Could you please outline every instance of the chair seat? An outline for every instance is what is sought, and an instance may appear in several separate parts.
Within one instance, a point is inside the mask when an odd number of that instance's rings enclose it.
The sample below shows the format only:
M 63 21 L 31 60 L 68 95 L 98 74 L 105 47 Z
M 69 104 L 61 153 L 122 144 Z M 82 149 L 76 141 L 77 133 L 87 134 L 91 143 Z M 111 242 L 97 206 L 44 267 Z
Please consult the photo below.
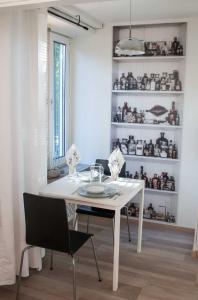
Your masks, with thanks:
M 71 230 L 69 230 L 70 236 L 70 253 L 73 254 L 78 251 L 81 247 L 82 245 L 86 243 L 88 239 L 93 236 L 93 234 L 85 233 L 77 231 Z
M 85 215 L 101 217 L 106 218 L 112 218 L 110 219 L 114 218 L 115 212 L 112 210 L 105 209 L 92 207 L 87 206 L 83 206 L 83 205 L 78 208 L 77 207 L 76 213 L 79 214 L 85 214 Z

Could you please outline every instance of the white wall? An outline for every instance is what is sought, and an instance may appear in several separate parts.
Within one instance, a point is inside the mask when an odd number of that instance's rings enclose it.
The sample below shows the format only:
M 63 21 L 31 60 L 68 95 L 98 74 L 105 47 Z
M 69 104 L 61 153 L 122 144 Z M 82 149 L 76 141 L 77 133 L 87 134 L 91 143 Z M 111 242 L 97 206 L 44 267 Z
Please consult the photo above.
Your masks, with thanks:
M 82 162 L 94 162 L 96 158 L 104 158 L 108 157 L 110 149 L 110 125 L 111 103 L 112 67 L 112 26 L 105 26 L 104 29 L 92 34 L 74 39 L 73 44 L 72 58 L 73 62 L 72 69 L 73 74 L 72 87 L 73 111 L 73 141 L 80 150 Z
M 110 125 L 111 103 L 111 89 L 112 83 L 111 79 L 112 69 L 112 33 L 111 26 L 107 25 L 103 30 L 99 30 L 96 34 L 85 37 L 80 37 L 75 39 L 73 45 L 73 84 L 72 88 L 73 110 L 73 139 L 81 153 L 83 162 L 92 162 L 98 157 L 108 157 L 110 148 Z M 185 86 L 184 125 L 182 143 L 182 157 L 180 183 L 180 189 L 178 203 L 178 216 L 177 214 L 178 225 L 186 227 L 194 227 L 196 215 L 196 211 L 198 208 L 198 182 L 197 178 L 198 170 L 198 160 L 197 156 L 198 148 L 198 82 L 198 42 L 197 37 L 198 19 L 191 19 L 188 24 L 187 39 L 186 83 Z
M 184 111 L 183 126 L 182 151 L 181 171 L 180 182 L 180 187 L 178 207 L 178 224 L 182 226 L 194 227 L 195 223 L 196 213 L 198 209 L 198 135 L 198 66 L 198 41 L 197 37 L 198 19 L 192 19 L 188 21 L 187 32 L 187 51 L 186 68 L 185 91 Z

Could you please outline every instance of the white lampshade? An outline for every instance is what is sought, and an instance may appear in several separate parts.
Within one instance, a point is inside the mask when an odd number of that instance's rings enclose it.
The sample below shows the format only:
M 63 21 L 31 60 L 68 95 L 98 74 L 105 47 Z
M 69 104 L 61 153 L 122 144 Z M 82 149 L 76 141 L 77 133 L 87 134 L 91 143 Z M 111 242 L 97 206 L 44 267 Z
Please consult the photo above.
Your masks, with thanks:
M 128 39 L 124 39 L 118 42 L 115 48 L 115 53 L 120 56 L 120 55 L 129 56 L 133 56 L 142 55 L 145 53 L 144 42 L 133 37 L 129 37 Z

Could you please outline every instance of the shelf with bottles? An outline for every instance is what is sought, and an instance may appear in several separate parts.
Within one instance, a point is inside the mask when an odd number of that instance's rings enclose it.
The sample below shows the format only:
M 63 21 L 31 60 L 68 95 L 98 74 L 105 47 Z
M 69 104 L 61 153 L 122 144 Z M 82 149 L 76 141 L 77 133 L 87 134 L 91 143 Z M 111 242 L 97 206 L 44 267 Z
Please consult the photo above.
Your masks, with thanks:
M 158 193 L 172 195 L 178 195 L 178 192 L 176 191 L 160 190 L 154 189 L 145 188 L 145 192 L 154 193 Z
M 144 207 L 143 216 L 144 219 L 156 222 L 163 222 L 167 224 L 175 224 L 176 222 L 175 216 L 173 213 L 169 212 L 167 206 L 165 205 L 155 205 L 155 208 L 151 202 L 147 207 Z M 135 203 L 133 202 L 128 205 L 128 216 L 135 219 L 139 217 L 139 203 Z M 121 213 L 122 215 L 126 215 L 126 210 L 124 209 L 122 209 Z M 157 206 L 157 210 L 156 208 Z M 163 212 L 162 210 L 163 208 Z
M 119 148 L 124 156 L 125 158 L 136 159 L 150 160 L 171 161 L 178 161 L 178 147 L 175 142 L 174 143 L 172 139 L 168 140 L 165 136 L 165 132 L 161 132 L 159 137 L 157 138 L 155 143 L 152 142 L 152 138 L 148 143 L 145 139 L 139 139 L 135 140 L 133 135 L 129 135 L 129 138 L 122 138 L 121 142 L 119 138 L 117 138 L 112 141 L 112 150 Z
M 172 57 L 177 56 L 175 57 L 183 56 L 184 54 L 184 47 L 183 42 L 178 36 L 172 37 L 170 39 L 162 41 L 160 35 L 160 40 L 148 40 L 144 41 L 144 54 L 138 56 L 141 57 Z M 122 55 L 120 52 L 119 43 L 119 39 L 114 41 L 113 49 L 114 57 L 127 57 L 131 58 L 135 56 L 126 55 Z M 151 38 L 150 34 L 149 37 Z M 145 40 L 145 36 L 144 39 L 142 40 Z
M 185 60 L 186 56 L 137 56 L 127 57 L 119 56 L 121 57 L 116 56 L 118 57 L 113 57 L 113 61 L 116 62 L 127 62 L 127 63 L 135 61 L 146 62 L 165 62 L 180 61 Z
M 173 223 L 167 222 L 163 220 L 159 220 L 148 218 L 143 217 L 143 222 L 149 223 L 153 223 L 158 224 L 172 226 L 177 226 L 176 223 L 177 222 Z M 138 221 L 138 217 L 129 216 L 129 219 L 136 221 Z M 126 215 L 122 214 L 121 216 L 122 218 L 126 218 Z
M 128 72 L 128 74 L 126 77 L 124 72 L 123 72 L 121 77 L 114 80 L 113 87 L 113 91 L 133 91 L 154 92 L 181 92 L 182 90 L 182 83 L 180 79 L 179 72 L 178 70 L 174 70 L 170 73 L 166 72 L 158 73 L 152 73 L 149 75 L 146 73 L 143 75 L 134 76 L 132 72 Z
M 159 105 L 155 105 L 150 109 L 143 109 L 139 110 L 135 107 L 131 108 L 126 101 L 123 106 L 118 106 L 113 108 L 112 117 L 113 123 L 111 123 L 115 125 L 120 123 L 122 127 L 130 127 L 133 125 L 134 128 L 140 127 L 147 128 L 154 128 L 158 125 L 158 128 L 168 128 L 172 126 L 175 128 L 181 128 L 180 123 L 180 115 L 176 107 L 175 101 L 173 101 L 170 110 L 163 106 Z M 128 126 L 124 126 L 125 123 Z
M 111 122 L 112 126 L 127 128 L 135 128 L 150 129 L 167 130 L 173 130 L 182 129 L 182 126 L 177 126 L 166 124 L 149 124 L 133 123 L 129 123 L 119 122 L 121 123 L 115 122 Z
M 126 171 L 126 178 L 136 179 L 138 180 L 139 179 L 144 180 L 145 184 L 145 192 L 163 193 L 166 194 L 173 195 L 177 195 L 178 193 L 176 190 L 176 185 L 175 176 L 171 175 L 169 175 L 169 172 L 165 171 L 159 173 L 155 171 L 155 174 L 151 176 L 147 175 L 143 166 L 140 166 L 140 171 L 141 172 L 137 171 L 134 172 L 134 176 L 128 171 Z M 160 174 L 162 175 L 157 175 Z

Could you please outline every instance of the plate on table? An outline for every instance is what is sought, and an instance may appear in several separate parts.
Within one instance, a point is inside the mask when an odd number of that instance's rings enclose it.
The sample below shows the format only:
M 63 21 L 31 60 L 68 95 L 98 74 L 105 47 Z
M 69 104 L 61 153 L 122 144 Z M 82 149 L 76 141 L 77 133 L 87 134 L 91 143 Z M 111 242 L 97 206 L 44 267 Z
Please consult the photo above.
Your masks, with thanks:
M 79 188 L 78 190 L 78 194 L 85 197 L 92 198 L 101 198 L 112 197 L 115 195 L 120 193 L 120 190 L 116 187 L 112 185 L 99 184 L 95 184 L 91 183 L 91 184 L 86 185 Z

